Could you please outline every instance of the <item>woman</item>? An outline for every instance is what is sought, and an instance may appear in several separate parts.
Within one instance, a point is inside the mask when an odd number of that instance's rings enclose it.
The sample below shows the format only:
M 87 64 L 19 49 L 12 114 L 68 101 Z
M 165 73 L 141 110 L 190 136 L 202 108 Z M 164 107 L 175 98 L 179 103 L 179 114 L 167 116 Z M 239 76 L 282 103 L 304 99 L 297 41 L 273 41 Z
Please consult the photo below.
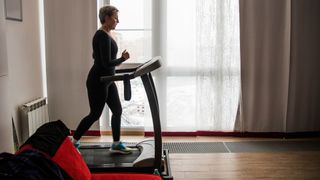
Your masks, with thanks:
M 114 30 L 119 22 L 118 17 L 118 8 L 111 6 L 104 6 L 99 11 L 99 19 L 102 25 L 100 29 L 95 32 L 92 43 L 94 64 L 89 72 L 86 84 L 88 94 L 90 109 L 90 113 L 82 119 L 75 132 L 72 140 L 77 149 L 80 145 L 79 140 L 82 136 L 91 126 L 94 122 L 98 120 L 102 113 L 105 103 L 107 103 L 112 112 L 112 117 L 111 119 L 113 142 L 110 152 L 127 154 L 131 153 L 131 149 L 126 147 L 120 140 L 120 130 L 122 109 L 117 88 L 114 82 L 106 84 L 100 82 L 100 77 L 114 75 L 115 73 L 115 66 L 119 65 L 123 62 L 129 59 L 129 54 L 126 50 L 122 52 L 122 58 L 116 59 L 118 48 L 116 43 L 111 34 L 111 30 Z

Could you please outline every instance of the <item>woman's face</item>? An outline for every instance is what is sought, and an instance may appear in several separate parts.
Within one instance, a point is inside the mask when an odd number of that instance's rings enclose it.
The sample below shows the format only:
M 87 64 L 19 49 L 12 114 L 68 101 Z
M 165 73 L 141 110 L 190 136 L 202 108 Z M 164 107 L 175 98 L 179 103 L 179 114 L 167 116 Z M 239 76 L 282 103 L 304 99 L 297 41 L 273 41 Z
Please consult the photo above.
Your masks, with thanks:
M 118 12 L 114 12 L 112 16 L 111 17 L 107 16 L 106 17 L 105 22 L 108 27 L 113 30 L 113 28 L 114 30 L 119 22 L 118 16 Z

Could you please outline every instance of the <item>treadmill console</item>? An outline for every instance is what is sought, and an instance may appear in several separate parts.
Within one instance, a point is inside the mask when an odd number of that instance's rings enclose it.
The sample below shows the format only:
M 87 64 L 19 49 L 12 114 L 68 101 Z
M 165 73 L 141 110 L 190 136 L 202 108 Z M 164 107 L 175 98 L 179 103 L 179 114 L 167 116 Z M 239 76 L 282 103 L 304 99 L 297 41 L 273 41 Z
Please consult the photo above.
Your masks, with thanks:
M 120 65 L 116 67 L 116 75 L 113 77 L 120 76 L 118 75 L 122 76 L 122 78 L 116 80 L 122 80 L 124 84 L 124 98 L 127 102 L 128 101 L 131 99 L 131 85 L 130 80 L 136 77 L 141 76 L 145 74 L 149 73 L 154 70 L 160 67 L 161 67 L 161 65 L 160 61 L 161 57 L 159 56 L 157 56 L 148 61 L 144 63 L 123 63 Z M 110 79 L 112 78 L 111 76 Z

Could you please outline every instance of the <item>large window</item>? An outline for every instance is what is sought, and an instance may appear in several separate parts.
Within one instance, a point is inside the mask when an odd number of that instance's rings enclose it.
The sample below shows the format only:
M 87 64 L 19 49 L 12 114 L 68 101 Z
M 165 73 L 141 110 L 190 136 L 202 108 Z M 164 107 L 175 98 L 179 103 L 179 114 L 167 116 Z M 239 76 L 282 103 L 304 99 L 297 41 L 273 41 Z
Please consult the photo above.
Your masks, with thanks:
M 166 108 L 166 114 L 164 115 L 166 123 L 165 129 L 171 131 L 195 131 L 199 130 L 222 131 L 232 131 L 233 129 L 238 105 L 240 90 L 240 52 L 239 29 L 239 9 L 238 0 L 166 0 L 164 8 L 165 10 L 164 21 L 166 25 L 166 41 L 164 46 L 166 59 L 166 75 L 162 80 L 166 87 L 166 93 L 162 96 L 165 100 L 163 108 Z
M 111 4 L 119 8 L 120 12 L 120 24 L 115 32 L 120 50 L 128 49 L 132 56 L 132 60 L 144 62 L 153 55 L 162 55 L 162 67 L 154 76 L 159 98 L 162 127 L 164 131 L 196 131 L 200 130 L 219 131 L 233 131 L 240 93 L 240 52 L 239 29 L 239 7 L 238 0 L 142 0 L 110 0 Z M 124 110 L 124 121 L 127 126 L 141 125 L 148 129 L 152 125 L 149 110 L 144 91 L 139 80 L 133 82 L 135 87 L 132 102 L 123 102 Z

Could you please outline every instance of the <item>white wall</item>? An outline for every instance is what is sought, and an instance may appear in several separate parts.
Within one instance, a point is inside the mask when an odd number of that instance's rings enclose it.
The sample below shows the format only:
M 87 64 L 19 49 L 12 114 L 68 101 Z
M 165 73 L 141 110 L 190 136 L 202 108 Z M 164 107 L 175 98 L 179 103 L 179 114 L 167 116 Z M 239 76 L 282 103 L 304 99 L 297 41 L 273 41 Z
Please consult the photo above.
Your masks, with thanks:
M 18 108 L 20 105 L 26 102 L 42 96 L 42 86 L 41 61 L 40 44 L 39 21 L 38 0 L 22 0 L 23 22 L 7 20 L 7 26 L 6 30 L 7 34 L 7 54 L 8 60 L 9 82 L 8 80 L 9 86 L 11 107 L 10 109 L 15 122 L 16 123 L 17 131 L 20 132 L 20 126 Z
M 47 75 L 49 110 L 49 115 L 52 120 L 60 119 L 71 129 L 76 129 L 81 119 L 89 113 L 89 106 L 86 87 L 86 80 L 88 72 L 93 63 L 91 42 L 97 26 L 96 11 L 96 1 L 62 0 L 52 0 L 48 1 L 45 1 L 45 17 L 46 39 L 46 51 Z M 97 121 L 92 127 L 91 130 L 99 130 L 99 125 Z
M 13 150 L 13 141 L 12 128 L 8 102 L 8 76 L 7 55 L 6 49 L 7 51 L 6 42 L 6 30 L 5 25 L 4 4 L 4 0 L 0 0 L 0 152 L 12 152 Z
M 8 78 L 7 76 L 3 76 L 1 77 L 0 78 L 0 153 L 5 151 L 8 152 L 12 152 L 14 148 L 13 144 L 13 140 L 12 125 L 9 111 L 9 107 L 8 102 L 9 104 L 8 97 Z M 0 47 L 3 48 L 2 44 Z M 0 4 L 2 0 L 0 0 Z

